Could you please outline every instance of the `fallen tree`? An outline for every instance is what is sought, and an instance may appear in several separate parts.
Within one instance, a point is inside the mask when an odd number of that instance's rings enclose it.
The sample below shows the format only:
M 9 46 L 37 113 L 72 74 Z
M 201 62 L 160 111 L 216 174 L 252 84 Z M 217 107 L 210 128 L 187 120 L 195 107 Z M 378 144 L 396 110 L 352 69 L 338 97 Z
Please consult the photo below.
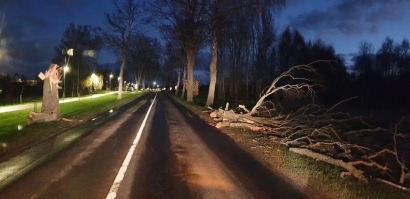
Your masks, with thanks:
M 290 151 L 344 168 L 347 172 L 342 172 L 340 176 L 352 175 L 361 181 L 367 183 L 370 176 L 378 178 L 380 182 L 392 185 L 403 190 L 409 190 L 410 183 L 409 172 L 410 157 L 408 153 L 410 140 L 408 134 L 401 132 L 399 127 L 404 119 L 398 122 L 394 128 L 383 128 L 368 124 L 364 120 L 369 118 L 354 116 L 335 110 L 341 104 L 357 98 L 355 97 L 341 101 L 329 109 L 313 103 L 304 106 L 293 112 L 284 114 L 277 111 L 278 107 L 274 102 L 265 100 L 270 96 L 278 92 L 282 92 L 293 97 L 308 97 L 314 99 L 316 92 L 315 88 L 321 86 L 314 83 L 313 79 L 294 77 L 295 71 L 302 71 L 314 73 L 315 69 L 310 65 L 294 66 L 277 77 L 268 88 L 262 92 L 261 97 L 253 108 L 249 110 L 242 105 L 228 111 L 229 103 L 224 109 L 212 110 L 210 116 L 217 122 L 216 127 L 244 128 L 262 132 L 276 142 L 288 147 Z M 278 84 L 285 78 L 290 78 L 294 84 Z

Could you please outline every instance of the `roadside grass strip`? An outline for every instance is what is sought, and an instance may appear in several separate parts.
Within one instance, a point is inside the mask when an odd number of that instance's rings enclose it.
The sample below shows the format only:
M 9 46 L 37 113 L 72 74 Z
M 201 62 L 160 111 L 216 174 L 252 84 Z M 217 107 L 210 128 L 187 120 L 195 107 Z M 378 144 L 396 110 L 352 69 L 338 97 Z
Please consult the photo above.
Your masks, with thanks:
M 65 118 L 73 120 L 75 122 L 70 122 L 58 121 L 31 125 L 27 125 L 26 117 L 33 111 L 33 108 L 4 113 L 0 113 L 0 156 L 3 154 L 30 143 L 41 139 L 51 134 L 62 131 L 94 117 L 95 116 L 127 103 L 145 94 L 146 93 L 139 93 L 137 94 L 133 93 L 131 94 L 123 95 L 121 100 L 117 100 L 117 95 L 115 94 L 108 95 L 95 98 L 81 99 L 80 101 L 76 101 L 60 104 L 60 112 L 61 118 Z

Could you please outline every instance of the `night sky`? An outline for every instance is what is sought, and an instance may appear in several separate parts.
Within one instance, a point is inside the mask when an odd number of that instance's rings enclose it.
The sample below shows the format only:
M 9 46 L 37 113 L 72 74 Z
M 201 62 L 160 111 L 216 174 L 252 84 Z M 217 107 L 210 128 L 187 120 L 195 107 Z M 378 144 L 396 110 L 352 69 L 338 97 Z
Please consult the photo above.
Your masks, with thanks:
M 39 73 L 45 71 L 48 67 L 52 58 L 56 54 L 54 47 L 58 46 L 64 31 L 71 22 L 77 25 L 103 26 L 104 13 L 112 12 L 113 6 L 110 0 L 0 0 L 0 51 L 0 73 L 13 75 L 16 73 L 27 76 L 31 79 Z M 410 31 L 410 0 L 287 0 L 287 7 L 281 12 L 276 21 L 277 28 L 280 32 L 287 26 L 298 29 L 307 40 L 320 38 L 325 42 L 334 46 L 337 54 L 343 54 L 348 62 L 358 50 L 359 42 L 364 41 L 372 42 L 376 51 L 387 36 L 393 38 L 395 42 L 400 42 L 405 38 L 409 39 Z M 114 63 L 115 57 L 109 52 L 102 52 L 99 59 L 99 64 Z

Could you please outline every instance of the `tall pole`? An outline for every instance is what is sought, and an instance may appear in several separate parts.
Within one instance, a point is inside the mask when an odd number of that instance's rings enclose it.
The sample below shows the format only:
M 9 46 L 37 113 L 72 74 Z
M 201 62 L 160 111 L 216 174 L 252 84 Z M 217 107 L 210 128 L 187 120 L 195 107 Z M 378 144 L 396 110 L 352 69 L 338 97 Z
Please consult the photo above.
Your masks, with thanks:
M 79 66 L 78 64 L 78 68 L 77 73 L 78 71 L 77 80 L 77 96 L 80 97 L 79 92 L 79 83 L 80 85 L 79 78 Z
M 63 74 L 63 102 L 64 104 L 65 96 L 65 79 L 66 73 L 69 69 L 67 65 L 63 68 L 64 73 Z
M 65 96 L 65 80 L 66 68 L 67 66 L 64 67 L 63 80 L 63 102 L 64 104 Z
M 110 92 L 111 90 L 111 79 L 113 76 L 114 75 L 110 74 L 109 78 L 109 82 Z

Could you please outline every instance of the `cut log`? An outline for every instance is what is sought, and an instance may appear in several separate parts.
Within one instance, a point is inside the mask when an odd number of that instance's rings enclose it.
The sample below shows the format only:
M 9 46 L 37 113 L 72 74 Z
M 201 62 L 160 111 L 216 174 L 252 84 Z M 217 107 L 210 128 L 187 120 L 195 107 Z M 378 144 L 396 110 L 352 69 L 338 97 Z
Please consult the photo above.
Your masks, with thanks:
M 219 117 L 218 112 L 215 111 L 210 113 L 210 117 L 213 118 Z
M 56 114 L 54 113 L 42 113 L 30 112 L 29 116 L 27 117 L 27 121 L 30 126 L 30 124 L 41 123 L 55 121 L 58 119 Z
M 249 129 L 253 131 L 257 131 L 262 130 L 262 128 L 251 124 L 245 123 L 233 122 L 235 123 L 230 123 L 230 127 L 235 128 Z
M 229 127 L 230 126 L 230 122 L 218 122 L 215 127 L 218 128 Z
M 349 172 L 345 172 L 341 173 L 341 177 L 342 177 L 346 175 L 352 175 L 356 177 L 359 180 L 363 182 L 368 183 L 368 180 L 364 177 L 363 173 L 364 172 L 360 170 L 355 168 L 352 164 L 347 163 L 341 160 L 339 160 L 320 154 L 307 149 L 299 148 L 289 148 L 289 151 L 302 155 L 304 155 L 330 164 L 341 167 L 347 170 Z
M 238 119 L 240 116 L 240 115 L 235 113 L 232 111 L 224 111 L 223 114 L 223 116 L 222 116 L 224 120 L 234 121 L 238 121 Z

